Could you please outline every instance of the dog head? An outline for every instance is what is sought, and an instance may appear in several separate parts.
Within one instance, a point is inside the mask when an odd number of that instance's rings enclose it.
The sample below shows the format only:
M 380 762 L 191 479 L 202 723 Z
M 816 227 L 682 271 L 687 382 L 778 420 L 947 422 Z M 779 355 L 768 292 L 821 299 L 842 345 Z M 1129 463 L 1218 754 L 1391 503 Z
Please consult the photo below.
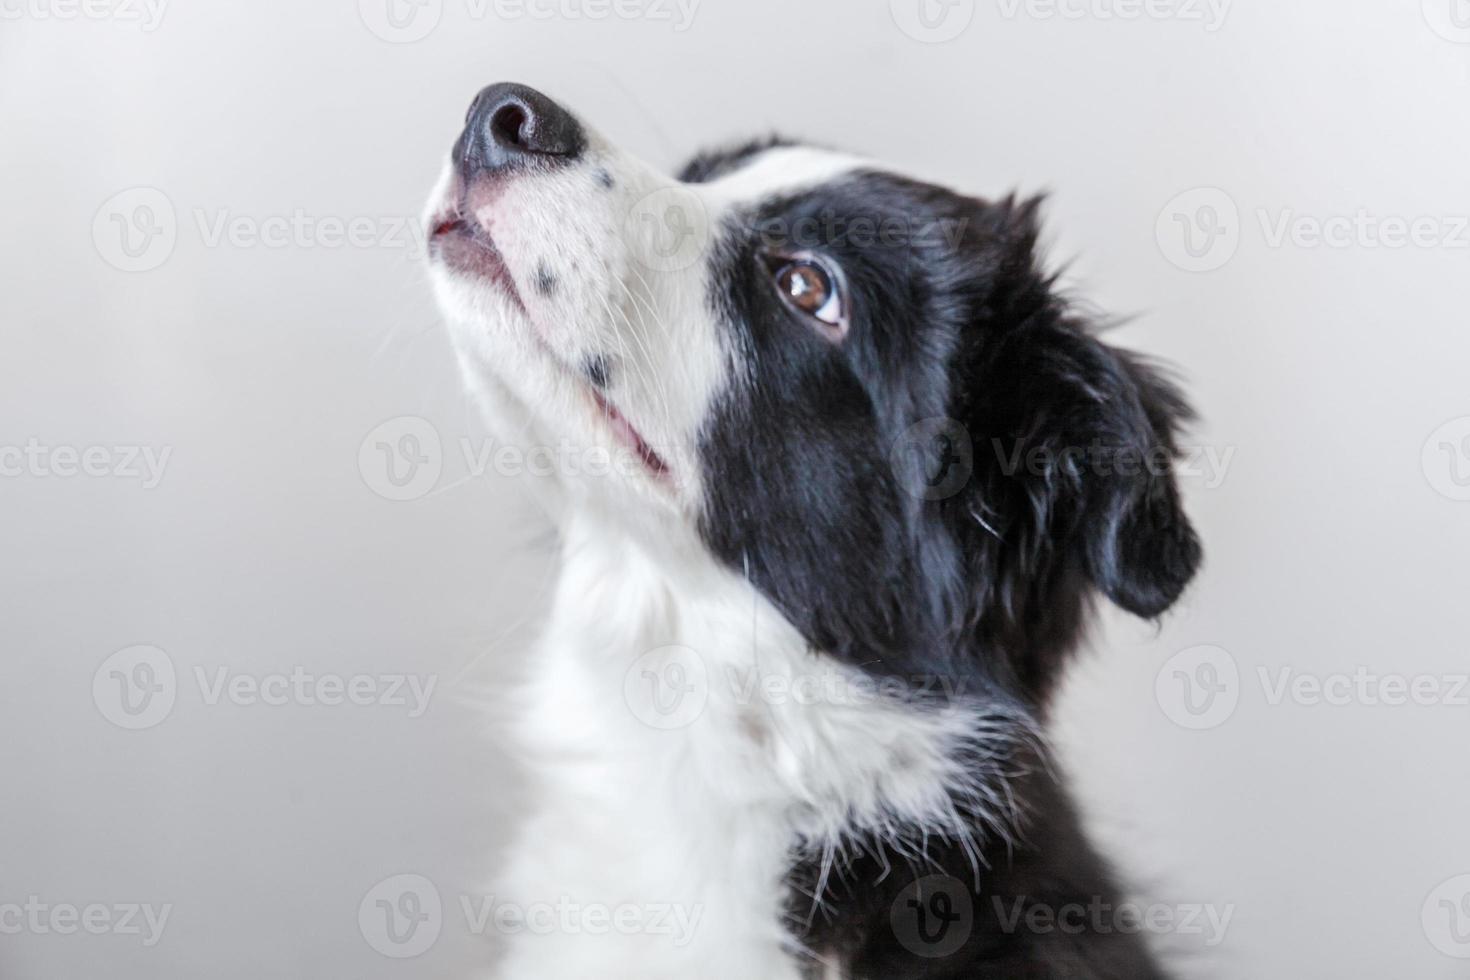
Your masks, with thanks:
M 1041 702 L 1097 591 L 1138 616 L 1156 617 L 1180 595 L 1201 557 L 1172 475 L 1176 433 L 1189 411 L 1173 386 L 1143 360 L 1102 343 L 1058 294 L 1037 253 L 1037 202 L 977 199 L 917 181 L 842 154 L 772 139 L 697 157 L 672 179 L 618 150 L 551 99 L 524 86 L 501 84 L 479 93 L 430 207 L 431 269 L 470 384 L 525 441 L 572 446 L 584 465 L 563 467 L 556 480 L 572 506 L 596 507 L 649 539 L 681 537 L 749 579 L 818 650 L 880 673 L 982 672 Z

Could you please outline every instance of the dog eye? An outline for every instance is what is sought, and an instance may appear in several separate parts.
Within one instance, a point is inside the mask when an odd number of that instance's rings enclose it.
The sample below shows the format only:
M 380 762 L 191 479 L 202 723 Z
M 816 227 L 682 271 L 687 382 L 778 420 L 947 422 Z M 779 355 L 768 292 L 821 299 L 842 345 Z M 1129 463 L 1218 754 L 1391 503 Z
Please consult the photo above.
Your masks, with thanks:
M 840 282 L 837 275 L 821 262 L 811 257 L 789 257 L 772 263 L 776 288 L 785 301 L 799 312 L 824 324 L 824 331 L 833 339 L 841 339 L 847 331 L 847 320 Z

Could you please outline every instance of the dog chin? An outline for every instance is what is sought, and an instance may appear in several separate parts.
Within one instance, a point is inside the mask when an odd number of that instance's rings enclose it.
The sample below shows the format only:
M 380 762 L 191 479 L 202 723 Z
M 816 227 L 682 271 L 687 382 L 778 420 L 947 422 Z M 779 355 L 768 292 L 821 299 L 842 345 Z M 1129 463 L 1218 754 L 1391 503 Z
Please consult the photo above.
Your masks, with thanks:
M 511 446 L 527 464 L 523 473 L 542 485 L 554 483 L 586 505 L 597 507 L 599 502 L 621 512 L 650 511 L 663 514 L 691 512 L 696 495 L 687 466 L 673 467 L 662 450 L 653 446 L 612 402 L 541 339 L 520 303 L 496 282 L 448 254 L 430 264 L 435 291 L 455 336 L 465 384 L 497 431 L 498 446 Z

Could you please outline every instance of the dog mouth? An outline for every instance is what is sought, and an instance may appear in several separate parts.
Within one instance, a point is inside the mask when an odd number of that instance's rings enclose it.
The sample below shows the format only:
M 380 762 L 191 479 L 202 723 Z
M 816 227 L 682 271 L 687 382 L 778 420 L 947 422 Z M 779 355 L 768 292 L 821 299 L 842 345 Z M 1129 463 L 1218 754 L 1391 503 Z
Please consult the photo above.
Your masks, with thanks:
M 429 239 L 431 253 L 451 268 L 461 273 L 486 280 L 502 288 L 521 311 L 525 310 L 518 288 L 501 252 L 490 233 L 482 226 L 456 209 L 439 216 L 433 221 Z
M 592 396 L 604 420 L 619 443 L 628 451 L 633 452 L 656 479 L 667 480 L 671 474 L 668 464 L 650 445 L 622 412 L 600 392 L 593 390 Z
M 586 389 L 598 416 L 610 432 L 618 446 L 638 459 L 647 472 L 660 484 L 669 484 L 672 480 L 672 471 L 666 460 L 644 437 L 627 417 L 603 392 L 588 384 L 567 366 L 565 362 L 540 335 L 533 335 L 534 343 L 552 364 L 567 377 Z
M 429 245 L 432 255 L 457 272 L 478 279 L 488 281 L 500 287 L 529 320 L 529 314 L 502 252 L 484 226 L 457 207 L 452 207 L 429 222 Z M 672 479 L 670 466 L 618 407 L 602 392 L 589 384 L 587 388 L 597 414 L 622 450 L 637 458 L 648 473 L 659 483 L 666 484 Z M 572 371 L 539 333 L 534 331 L 532 335 L 536 343 L 553 363 L 580 384 L 587 384 L 576 372 Z

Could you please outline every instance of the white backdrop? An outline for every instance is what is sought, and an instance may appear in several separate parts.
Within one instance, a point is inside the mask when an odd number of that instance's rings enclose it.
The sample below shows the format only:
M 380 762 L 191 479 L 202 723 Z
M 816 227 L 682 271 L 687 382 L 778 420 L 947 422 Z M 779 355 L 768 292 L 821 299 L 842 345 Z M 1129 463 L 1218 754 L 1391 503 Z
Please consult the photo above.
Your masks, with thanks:
M 487 437 L 465 404 L 408 230 L 477 87 L 508 78 L 545 88 L 613 138 L 668 167 L 702 143 L 777 128 L 873 155 L 977 193 L 1050 190 L 1051 243 L 1081 295 L 1132 320 L 1115 337 L 1177 363 L 1204 414 L 1188 499 L 1208 547 L 1208 569 L 1162 629 L 1111 617 L 1064 699 L 1060 739 L 1102 834 L 1151 900 L 1230 913 L 1223 942 L 1177 933 L 1184 977 L 1470 977 L 1470 710 L 1463 620 L 1470 538 L 1470 229 L 1470 11 L 1463 0 L 1149 0 L 922 0 L 786 0 L 623 0 L 611 16 L 564 0 L 386 0 L 204 4 L 190 0 L 0 0 L 0 548 L 0 773 L 0 977 L 463 977 L 495 938 L 474 919 L 515 792 L 484 718 L 485 687 L 523 656 L 549 574 L 547 531 L 513 482 L 466 464 Z M 427 420 L 433 466 L 402 487 L 389 482 L 369 433 L 403 415 Z M 377 900 L 421 896 L 420 931 L 389 936 Z

